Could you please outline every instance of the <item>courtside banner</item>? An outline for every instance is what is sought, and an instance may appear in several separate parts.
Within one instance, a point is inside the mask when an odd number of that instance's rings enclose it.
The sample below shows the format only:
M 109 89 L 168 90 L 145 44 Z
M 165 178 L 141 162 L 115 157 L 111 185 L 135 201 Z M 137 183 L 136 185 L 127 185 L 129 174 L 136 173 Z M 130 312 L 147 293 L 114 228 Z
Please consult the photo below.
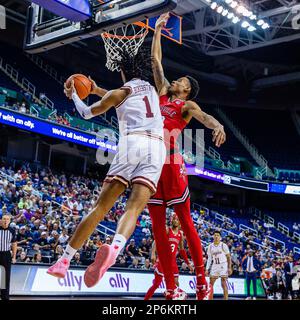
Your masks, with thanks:
M 41 120 L 34 117 L 29 116 L 25 115 L 9 110 L 0 108 L 0 123 L 12 126 L 29 131 L 45 135 L 67 141 L 86 146 L 92 148 L 97 149 L 108 150 L 108 152 L 116 153 L 117 147 L 116 143 L 111 141 L 105 141 L 95 135 L 75 130 L 70 127 L 62 126 L 46 121 Z
M 90 295 L 97 295 L 101 296 L 118 295 L 135 295 L 144 296 L 152 284 L 154 277 L 152 272 L 134 271 L 131 272 L 126 269 L 112 269 L 106 273 L 99 283 L 94 288 L 86 288 L 83 278 L 85 269 L 81 268 L 71 268 L 64 279 L 59 279 L 51 276 L 46 273 L 47 267 L 19 265 L 15 265 L 14 269 L 23 268 L 25 282 L 18 289 L 16 285 L 12 285 L 11 295 L 16 295 Z M 245 279 L 241 278 L 229 278 L 227 283 L 230 296 L 245 296 L 246 292 Z M 181 288 L 191 296 L 195 295 L 196 277 L 189 275 L 180 275 L 179 280 Z M 215 283 L 214 292 L 215 295 L 223 295 L 220 279 Z M 162 294 L 165 290 L 165 284 L 163 283 L 155 293 Z M 259 296 L 264 296 L 264 292 L 260 285 L 260 281 L 258 281 L 259 284 L 258 291 Z

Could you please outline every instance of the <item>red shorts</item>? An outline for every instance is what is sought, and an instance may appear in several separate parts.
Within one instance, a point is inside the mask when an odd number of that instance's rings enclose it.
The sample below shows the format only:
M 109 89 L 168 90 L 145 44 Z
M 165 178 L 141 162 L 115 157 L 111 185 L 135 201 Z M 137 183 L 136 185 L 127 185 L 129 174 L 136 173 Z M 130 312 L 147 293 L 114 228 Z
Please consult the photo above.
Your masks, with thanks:
M 163 277 L 164 275 L 162 270 L 163 270 L 160 262 L 159 262 L 155 264 L 154 268 L 154 272 L 155 272 L 159 275 Z M 172 266 L 172 270 L 175 277 L 178 277 L 179 275 L 179 271 L 178 267 L 176 263 L 173 263 Z
M 163 205 L 164 203 L 168 206 L 172 206 L 172 205 L 185 202 L 189 196 L 188 181 L 185 166 L 183 159 L 181 155 L 177 153 L 167 157 L 166 162 L 163 167 L 161 175 L 157 185 L 157 189 L 156 193 L 152 196 L 148 203 L 155 205 Z

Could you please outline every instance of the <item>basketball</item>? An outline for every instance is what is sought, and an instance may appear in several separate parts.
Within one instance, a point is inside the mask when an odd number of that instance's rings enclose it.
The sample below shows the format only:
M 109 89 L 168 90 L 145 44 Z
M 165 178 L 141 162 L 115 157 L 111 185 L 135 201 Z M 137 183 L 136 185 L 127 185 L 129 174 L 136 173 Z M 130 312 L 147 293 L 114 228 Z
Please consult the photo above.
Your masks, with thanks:
M 67 79 L 66 83 L 67 87 L 70 87 L 71 85 L 71 81 L 74 80 L 74 85 L 78 95 L 80 99 L 85 99 L 90 93 L 92 89 L 92 84 L 90 80 L 85 75 L 81 74 L 73 74 Z

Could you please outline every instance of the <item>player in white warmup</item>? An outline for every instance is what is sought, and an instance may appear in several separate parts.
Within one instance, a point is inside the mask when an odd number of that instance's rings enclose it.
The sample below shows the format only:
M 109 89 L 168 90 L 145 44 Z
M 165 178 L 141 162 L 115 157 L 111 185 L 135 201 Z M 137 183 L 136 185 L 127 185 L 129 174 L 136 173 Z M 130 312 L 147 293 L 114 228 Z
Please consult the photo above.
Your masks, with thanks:
M 232 268 L 230 252 L 228 247 L 225 243 L 221 241 L 221 235 L 219 231 L 215 231 L 213 236 L 214 240 L 208 247 L 207 251 L 208 259 L 206 267 L 206 276 L 210 276 L 210 283 L 212 287 L 213 287 L 216 280 L 220 277 L 224 295 L 224 299 L 228 301 L 228 291 L 227 282 L 228 276 L 232 275 Z M 211 298 L 213 299 L 213 295 Z
M 80 115 L 87 120 L 108 111 L 111 107 L 115 107 L 118 118 L 120 135 L 117 153 L 112 163 L 94 208 L 80 223 L 70 241 L 61 259 L 48 269 L 49 274 L 58 277 L 65 277 L 71 261 L 77 250 L 81 248 L 82 244 L 92 233 L 108 211 L 112 208 L 119 196 L 131 185 L 132 191 L 126 205 L 125 212 L 118 224 L 115 236 L 111 245 L 104 244 L 98 251 L 93 262 L 87 269 L 84 276 L 84 280 L 87 287 L 91 287 L 97 284 L 106 272 L 115 262 L 118 255 L 135 229 L 137 218 L 145 207 L 150 197 L 156 192 L 156 188 L 166 156 L 165 146 L 163 140 L 163 122 L 159 105 L 159 99 L 154 87 L 149 82 L 145 81 L 151 73 L 151 61 L 150 52 L 140 48 L 138 55 L 134 56 L 128 52 L 122 52 L 120 60 L 114 62 L 120 66 L 122 78 L 125 84 L 119 89 L 106 92 L 102 99 L 89 107 L 79 99 L 73 84 L 71 89 L 65 88 L 66 95 L 73 100 Z

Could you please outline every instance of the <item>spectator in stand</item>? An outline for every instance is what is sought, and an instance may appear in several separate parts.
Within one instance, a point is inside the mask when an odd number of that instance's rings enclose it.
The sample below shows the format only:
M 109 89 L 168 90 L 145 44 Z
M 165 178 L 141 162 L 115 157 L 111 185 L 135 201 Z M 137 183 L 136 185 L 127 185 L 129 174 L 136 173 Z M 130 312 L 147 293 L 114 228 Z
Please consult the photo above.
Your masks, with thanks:
M 144 263 L 141 268 L 143 270 L 151 270 L 152 267 L 151 266 L 150 260 L 149 259 L 145 259 Z
M 294 268 L 294 271 L 295 275 L 292 281 L 293 298 L 295 299 L 300 298 L 300 264 L 299 267 Z
M 288 297 L 291 301 L 292 297 L 292 280 L 295 275 L 293 272 L 294 270 L 294 264 L 293 257 L 287 257 L 287 258 L 284 264 L 284 269 L 283 269 L 286 282 L 286 288 Z
M 107 236 L 105 240 L 105 244 L 111 245 L 112 241 L 111 237 Z
M 146 221 L 146 217 L 147 216 L 143 215 L 141 217 L 140 223 L 139 221 L 141 227 L 143 228 L 147 228 L 148 226 L 147 219 Z
M 63 229 L 62 232 L 59 237 L 59 244 L 63 246 L 66 244 L 69 238 L 68 231 L 67 229 Z
M 135 244 L 135 240 L 134 239 L 130 239 L 130 241 L 129 246 L 128 244 L 125 250 L 128 256 L 131 257 L 132 260 L 136 258 L 136 259 L 140 260 L 142 256 L 139 252 L 139 251 Z
M 54 255 L 54 259 L 55 261 L 57 260 L 62 256 L 63 252 L 64 251 L 62 246 L 61 245 L 57 245 L 55 251 Z
M 30 262 L 30 260 L 27 256 L 26 252 L 25 251 L 21 251 L 20 255 L 17 259 L 17 262 L 20 263 L 26 263 Z
M 25 103 L 22 103 L 19 109 L 19 112 L 24 113 L 28 112 L 27 111 Z
M 76 252 L 73 259 L 71 261 L 71 265 L 76 266 L 81 266 L 82 264 L 83 263 L 79 260 L 81 259 L 80 254 L 79 252 Z
M 114 266 L 114 267 L 123 268 L 127 268 L 127 265 L 125 257 L 123 255 L 119 255 L 117 259 L 117 261 L 115 265 Z
M 32 263 L 38 263 L 36 264 L 42 263 L 42 256 L 40 252 L 36 253 L 35 252 L 33 259 L 32 258 Z
M 190 271 L 190 269 L 189 269 L 187 264 L 184 262 L 183 261 L 180 268 L 180 272 L 185 273 L 189 273 Z
M 271 278 L 270 283 L 270 287 L 269 289 L 271 294 L 273 294 L 273 299 L 279 299 L 277 300 L 285 299 L 286 287 L 286 280 L 283 272 L 280 268 L 279 266 L 278 268 L 277 266 L 275 275 Z
M 145 259 L 149 258 L 150 248 L 147 242 L 147 239 L 145 238 L 143 238 L 140 244 L 139 249 L 139 254 L 145 258 Z
M 132 263 L 128 268 L 131 269 L 140 269 L 139 262 L 140 261 L 136 258 L 133 258 Z
M 18 247 L 27 248 L 27 247 L 29 244 L 29 240 L 32 240 L 32 238 L 29 238 L 27 233 L 26 232 L 26 226 L 21 226 L 19 229 L 19 230 L 16 237 L 17 241 L 17 245 Z

